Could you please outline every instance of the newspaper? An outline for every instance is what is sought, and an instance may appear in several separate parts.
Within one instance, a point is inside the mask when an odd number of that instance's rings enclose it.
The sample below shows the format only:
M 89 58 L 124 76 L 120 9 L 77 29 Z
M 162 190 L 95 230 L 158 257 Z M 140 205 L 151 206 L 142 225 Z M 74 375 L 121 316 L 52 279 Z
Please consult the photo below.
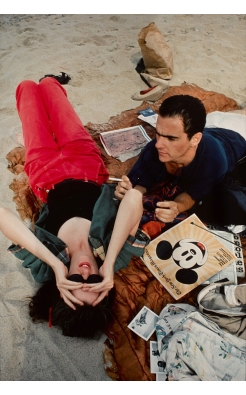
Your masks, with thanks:
M 104 148 L 107 154 L 123 162 L 130 158 L 137 156 L 145 146 L 151 139 L 147 134 L 145 130 L 140 124 L 136 126 L 130 127 L 111 131 L 107 132 L 101 132 L 99 137 Z
M 140 119 L 144 121 L 149 124 L 155 128 L 156 128 L 156 124 L 158 115 L 154 110 L 153 111 L 150 107 L 144 110 L 139 111 L 139 114 L 138 119 Z
M 156 374 L 156 381 L 166 381 L 167 379 L 167 375 L 165 370 L 166 364 L 160 357 L 160 355 L 158 349 L 158 343 L 155 341 L 150 341 L 150 369 L 151 373 Z
M 237 277 L 245 277 L 245 271 L 243 255 L 242 251 L 241 246 L 240 236 L 235 234 L 215 229 L 211 226 L 208 227 L 218 240 L 228 248 L 235 256 L 236 260 L 228 266 L 207 280 L 202 284 L 207 285 L 216 282 L 222 281 L 223 279 L 227 279 L 233 284 L 238 284 Z

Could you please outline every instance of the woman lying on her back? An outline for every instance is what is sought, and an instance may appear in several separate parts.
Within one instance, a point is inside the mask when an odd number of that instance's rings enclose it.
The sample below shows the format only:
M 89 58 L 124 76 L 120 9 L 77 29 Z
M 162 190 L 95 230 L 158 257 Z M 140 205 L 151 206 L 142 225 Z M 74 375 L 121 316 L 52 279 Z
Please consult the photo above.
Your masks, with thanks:
M 134 239 L 142 213 L 139 202 L 142 198 L 142 194 L 136 190 L 131 189 L 120 205 L 104 262 L 99 266 L 88 240 L 94 207 L 101 193 L 101 185 L 107 181 L 108 174 L 99 152 L 68 100 L 65 89 L 52 76 L 41 80 L 40 84 L 30 81 L 23 81 L 16 90 L 17 108 L 22 124 L 26 156 L 25 171 L 29 178 L 29 183 L 35 195 L 45 203 L 33 233 L 10 209 L 0 208 L 0 229 L 14 244 L 8 249 L 24 261 L 22 266 L 30 268 L 34 279 L 43 284 L 29 304 L 29 313 L 34 321 L 49 320 L 49 313 L 52 308 L 52 323 L 61 327 L 64 335 L 92 337 L 97 332 L 105 329 L 111 317 L 113 279 L 115 261 L 127 238 Z M 89 283 L 96 284 L 92 290 L 86 285 Z M 129 210 L 129 206 L 135 206 L 136 210 Z M 133 216 L 127 214 L 134 212 Z

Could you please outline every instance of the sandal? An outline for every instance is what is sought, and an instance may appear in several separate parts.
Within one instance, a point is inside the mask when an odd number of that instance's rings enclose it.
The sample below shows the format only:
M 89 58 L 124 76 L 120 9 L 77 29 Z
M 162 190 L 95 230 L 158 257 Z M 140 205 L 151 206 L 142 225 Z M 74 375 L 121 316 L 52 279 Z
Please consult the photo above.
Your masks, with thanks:
M 140 91 L 140 93 L 136 93 L 130 97 L 134 100 L 139 100 L 144 101 L 142 100 L 151 101 L 156 101 L 160 99 L 166 91 L 167 89 L 157 85 L 156 86 L 149 88 L 145 90 Z
M 48 74 L 43 77 L 40 80 L 39 78 L 39 82 L 43 79 L 47 77 L 51 77 L 56 79 L 59 83 L 63 85 L 68 83 L 71 78 L 69 75 L 63 72 L 62 71 L 60 76 L 56 76 L 52 74 Z

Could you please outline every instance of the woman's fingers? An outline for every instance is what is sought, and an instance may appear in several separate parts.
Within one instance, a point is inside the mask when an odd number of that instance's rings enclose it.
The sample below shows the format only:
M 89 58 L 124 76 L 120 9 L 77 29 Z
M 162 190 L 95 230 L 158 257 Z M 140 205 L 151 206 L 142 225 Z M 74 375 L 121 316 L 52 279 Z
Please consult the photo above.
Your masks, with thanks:
M 63 287 L 67 289 L 73 290 L 77 289 L 82 288 L 82 283 L 70 281 L 65 279 L 66 280 L 64 280 L 58 285 L 61 287 Z
M 66 304 L 75 310 L 76 310 L 76 308 L 73 303 L 83 306 L 84 304 L 83 302 L 78 299 L 73 295 L 72 294 L 69 290 L 65 288 L 59 287 L 60 295 L 63 299 Z
M 105 292 L 101 292 L 98 297 L 92 304 L 92 306 L 96 306 L 98 304 L 108 295 L 108 291 L 103 291 Z
M 64 301 L 68 306 L 74 310 L 76 310 L 76 308 L 71 301 L 67 298 L 66 297 L 66 296 L 61 294 L 61 296 Z
M 75 310 L 76 310 L 76 308 L 74 304 L 76 304 L 82 306 L 85 304 L 76 298 L 75 297 L 71 297 L 72 295 L 71 293 L 68 297 L 68 295 L 62 294 L 62 297 L 65 303 L 70 307 Z
M 113 281 L 109 282 L 92 284 L 83 284 L 83 291 L 94 292 L 101 292 L 108 291 L 113 288 L 114 284 L 114 282 Z
M 68 271 L 67 269 L 61 261 L 58 261 L 58 262 L 54 269 L 55 274 L 56 278 L 56 285 L 59 291 L 60 291 L 60 295 L 63 299 L 66 304 L 73 309 L 76 310 L 75 304 L 83 306 L 84 304 L 72 294 L 72 291 L 83 288 L 82 287 L 82 283 L 78 282 L 71 281 L 67 279 Z

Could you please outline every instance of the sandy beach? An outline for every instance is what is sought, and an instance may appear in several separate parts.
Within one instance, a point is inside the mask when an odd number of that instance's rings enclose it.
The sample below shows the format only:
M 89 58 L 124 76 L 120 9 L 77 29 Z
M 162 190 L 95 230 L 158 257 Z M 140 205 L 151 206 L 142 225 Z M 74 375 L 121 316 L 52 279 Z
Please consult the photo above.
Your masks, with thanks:
M 138 32 L 153 21 L 164 36 L 173 53 L 174 73 L 170 82 L 170 86 L 180 86 L 184 81 L 196 84 L 204 89 L 219 92 L 234 99 L 239 105 L 246 106 L 246 16 L 242 14 L 210 15 L 82 15 L 78 14 L 60 15 L 12 15 L 2 14 L 0 18 L 0 41 L 1 59 L 0 90 L 1 94 L 0 109 L 0 157 L 1 167 L 0 180 L 1 184 L 0 205 L 15 210 L 15 204 L 12 200 L 13 194 L 9 187 L 14 175 L 7 170 L 6 154 L 17 145 L 16 135 L 21 132 L 21 124 L 15 107 L 15 89 L 22 80 L 27 79 L 37 81 L 46 74 L 58 74 L 64 72 L 70 75 L 71 80 L 65 87 L 71 102 L 84 124 L 88 122 L 102 123 L 125 110 L 137 107 L 142 102 L 131 100 L 132 95 L 147 87 L 135 70 L 136 65 L 142 56 L 138 41 Z M 0 381 L 111 381 L 105 372 L 103 358 L 105 335 L 93 340 L 64 337 L 56 328 L 48 328 L 47 323 L 33 325 L 28 315 L 25 298 L 33 294 L 37 287 L 28 270 L 22 267 L 20 261 L 6 252 L 10 242 L 0 234 L 1 265 L 0 270 L 0 315 L 1 319 L 0 342 Z

